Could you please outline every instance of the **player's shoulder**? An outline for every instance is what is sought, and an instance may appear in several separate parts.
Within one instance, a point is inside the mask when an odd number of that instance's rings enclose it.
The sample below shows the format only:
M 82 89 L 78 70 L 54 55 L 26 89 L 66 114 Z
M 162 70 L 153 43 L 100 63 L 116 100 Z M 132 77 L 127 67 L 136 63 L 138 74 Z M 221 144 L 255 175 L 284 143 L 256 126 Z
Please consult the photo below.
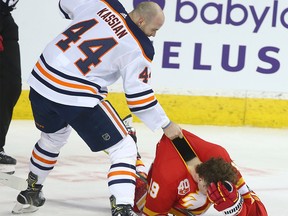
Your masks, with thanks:
M 105 0 L 105 3 L 109 5 L 109 7 L 113 8 L 113 10 L 119 14 L 124 18 L 126 23 L 126 27 L 130 30 L 132 40 L 135 40 L 136 44 L 138 45 L 145 57 L 152 61 L 155 53 L 153 45 L 149 38 L 145 35 L 141 29 L 131 20 L 128 13 L 121 3 L 117 0 Z

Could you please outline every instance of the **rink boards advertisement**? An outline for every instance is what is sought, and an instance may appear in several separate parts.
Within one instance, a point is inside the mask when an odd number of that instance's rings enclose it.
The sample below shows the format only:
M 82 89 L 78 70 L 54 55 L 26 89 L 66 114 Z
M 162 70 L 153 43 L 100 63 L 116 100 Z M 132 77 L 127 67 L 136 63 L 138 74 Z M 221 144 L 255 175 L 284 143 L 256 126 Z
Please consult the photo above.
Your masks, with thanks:
M 152 39 L 155 49 L 155 55 L 152 65 L 152 86 L 159 101 L 173 121 L 180 123 L 218 125 L 246 125 L 276 127 L 288 127 L 288 120 L 287 110 L 288 104 L 288 58 L 287 40 L 288 36 L 288 1 L 280 0 L 271 0 L 267 1 L 253 0 L 248 1 L 234 0 L 150 0 L 159 4 L 163 9 L 166 19 L 163 26 Z M 14 112 L 14 119 L 32 119 L 31 111 L 28 97 L 29 91 L 26 81 L 39 56 L 48 42 L 65 29 L 71 21 L 60 18 L 58 6 L 58 0 L 42 1 L 32 0 L 20 1 L 13 13 L 19 27 L 23 88 L 22 94 Z M 115 84 L 109 87 L 110 93 L 108 99 L 113 102 L 117 111 L 125 116 L 128 112 L 121 80 Z M 143 0 L 120 0 L 128 12 L 132 9 Z
M 160 93 L 176 94 L 191 94 L 215 92 L 248 91 L 283 92 L 287 92 L 288 66 L 287 58 L 288 54 L 287 42 L 288 32 L 288 2 L 277 0 L 264 1 L 254 0 L 247 1 L 235 0 L 206 1 L 200 0 L 152 0 L 160 5 L 163 9 L 166 19 L 163 26 L 152 40 L 155 48 L 155 54 L 152 71 L 152 83 L 154 90 Z M 17 9 L 13 12 L 20 30 L 20 42 L 22 58 L 23 80 L 26 81 L 31 70 L 47 43 L 60 32 L 64 30 L 70 21 L 61 18 L 58 7 L 58 0 L 46 1 L 27 0 L 19 3 Z M 119 0 L 125 7 L 127 11 L 131 11 L 135 6 L 144 0 Z M 111 87 L 112 91 L 122 91 L 120 82 Z M 37 12 L 32 8 L 38 8 Z M 24 81 L 23 86 L 27 88 Z
M 243 91 L 287 92 L 288 68 L 288 50 L 286 41 L 288 34 L 288 1 L 261 1 L 257 0 L 247 1 L 234 0 L 218 1 L 186 0 L 153 0 L 163 8 L 166 18 L 165 24 L 163 26 L 152 40 L 156 51 L 152 74 L 153 78 L 153 85 L 157 90 L 170 93 L 182 93 L 193 94 L 197 92 L 205 93 Z M 131 9 L 142 0 L 122 1 L 125 6 Z

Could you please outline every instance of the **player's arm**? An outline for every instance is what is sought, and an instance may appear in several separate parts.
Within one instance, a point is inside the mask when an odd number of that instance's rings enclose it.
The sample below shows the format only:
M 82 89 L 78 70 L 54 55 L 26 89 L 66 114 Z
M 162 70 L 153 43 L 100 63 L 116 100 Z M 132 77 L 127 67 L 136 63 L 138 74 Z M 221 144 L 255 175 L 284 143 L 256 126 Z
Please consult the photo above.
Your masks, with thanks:
M 131 112 L 137 116 L 145 125 L 153 131 L 162 128 L 166 136 L 171 139 L 175 138 L 179 136 L 182 137 L 182 132 L 180 127 L 176 124 L 170 121 L 164 110 L 160 104 L 155 96 L 154 92 L 150 85 L 151 67 L 149 63 L 144 61 L 141 57 L 136 58 L 130 57 L 131 61 L 128 67 L 127 67 L 122 71 L 123 83 L 126 98 L 128 106 Z
M 239 214 L 239 216 L 251 216 L 256 215 L 263 216 L 267 216 L 267 212 L 265 207 L 264 205 L 258 197 L 246 184 L 243 178 L 240 173 L 239 173 L 241 177 L 239 179 L 236 186 L 237 189 L 243 198 L 244 200 L 242 211 Z
M 257 215 L 262 216 L 266 216 L 268 215 L 266 209 L 264 205 L 258 197 L 247 185 L 238 168 L 235 163 L 231 161 L 232 165 L 237 168 L 238 174 L 238 180 L 236 184 L 237 191 L 239 192 L 244 201 L 243 206 L 241 212 L 237 215 L 242 216 L 252 216 Z
M 251 191 L 249 194 L 249 195 L 244 196 L 244 201 L 243 212 L 240 213 L 239 216 L 245 216 L 243 215 L 251 216 L 255 215 L 264 216 L 268 216 L 268 214 L 264 205 L 254 192 Z

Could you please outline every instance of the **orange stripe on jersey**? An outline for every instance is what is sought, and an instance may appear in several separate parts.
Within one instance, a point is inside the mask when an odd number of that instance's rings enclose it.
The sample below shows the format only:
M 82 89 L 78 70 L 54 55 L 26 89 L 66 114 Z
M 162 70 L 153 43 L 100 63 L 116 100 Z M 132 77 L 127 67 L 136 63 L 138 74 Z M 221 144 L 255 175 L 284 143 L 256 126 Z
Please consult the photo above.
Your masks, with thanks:
M 107 102 L 104 101 L 101 103 L 111 115 L 114 120 L 120 128 L 122 132 L 126 135 L 128 135 L 128 133 L 126 129 L 124 128 L 123 123 L 119 121 L 119 117 L 118 119 L 114 112 L 111 108 L 111 107 L 106 104 Z
M 115 172 L 111 172 L 108 174 L 108 178 L 109 177 L 120 175 L 126 175 L 131 176 L 135 178 L 136 178 L 136 174 L 132 172 L 126 171 L 113 171 Z
M 107 5 L 107 8 L 108 6 L 110 10 L 111 10 L 116 14 L 118 14 L 126 28 L 137 43 L 139 47 L 140 48 L 143 55 L 147 61 L 152 62 L 152 60 L 146 56 L 145 52 L 142 47 L 141 44 L 130 29 L 126 24 L 126 22 L 123 16 L 116 11 L 111 7 L 110 6 L 105 0 L 102 0 L 100 1 Z
M 150 97 L 145 99 L 134 101 L 127 101 L 127 104 L 130 105 L 138 105 L 153 101 L 154 99 L 155 101 L 155 96 L 154 95 Z
M 34 150 L 33 150 L 32 154 L 35 159 L 37 159 L 37 160 L 42 162 L 46 164 L 52 165 L 56 163 L 58 161 L 56 160 L 52 161 L 48 160 L 45 159 L 36 154 Z
M 53 76 L 46 71 L 45 70 L 40 64 L 39 61 L 36 64 L 36 66 L 41 73 L 46 77 L 52 81 L 60 85 L 72 88 L 79 89 L 88 90 L 95 94 L 97 94 L 97 91 L 91 87 L 83 85 L 70 83 L 62 81 Z

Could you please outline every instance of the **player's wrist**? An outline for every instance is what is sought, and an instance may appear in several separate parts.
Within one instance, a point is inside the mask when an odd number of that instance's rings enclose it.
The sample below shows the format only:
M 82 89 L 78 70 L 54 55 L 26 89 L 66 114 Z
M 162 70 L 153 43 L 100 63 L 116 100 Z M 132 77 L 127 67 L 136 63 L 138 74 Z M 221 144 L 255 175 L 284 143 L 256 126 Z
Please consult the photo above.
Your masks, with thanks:
M 244 200 L 241 195 L 242 194 L 238 193 L 238 198 L 234 205 L 233 205 L 230 207 L 222 211 L 223 212 L 225 216 L 235 216 L 239 214 L 241 212 L 244 201 Z
M 166 124 L 163 124 L 161 128 L 164 130 L 170 126 L 172 122 L 169 120 L 167 120 L 169 121 L 164 123 Z

